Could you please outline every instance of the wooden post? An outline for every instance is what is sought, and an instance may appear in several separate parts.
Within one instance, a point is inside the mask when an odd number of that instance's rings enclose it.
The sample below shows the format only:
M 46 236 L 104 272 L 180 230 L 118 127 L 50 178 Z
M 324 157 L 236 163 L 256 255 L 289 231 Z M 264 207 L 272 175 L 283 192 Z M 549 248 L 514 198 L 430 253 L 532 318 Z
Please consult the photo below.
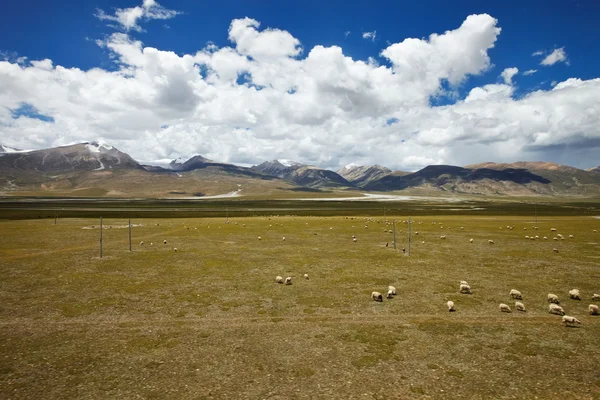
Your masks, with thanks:
M 57 223 L 57 214 L 55 214 L 54 223 L 55 226 Z
M 102 229 L 103 231 L 102 224 L 102 217 L 100 217 L 100 258 L 102 258 Z
M 386 211 L 385 206 L 383 207 L 384 215 L 384 222 L 386 222 L 387 224 Z
M 226 207 L 226 223 L 228 223 L 229 222 L 228 217 L 228 207 Z
M 409 215 L 408 224 L 408 256 L 410 256 L 411 248 L 411 218 Z
M 129 228 L 129 251 L 132 251 L 132 247 L 131 234 L 131 221 L 129 218 L 128 222 Z
M 396 251 L 397 246 L 396 245 L 396 233 L 395 220 L 392 221 L 393 225 L 393 242 L 394 248 Z

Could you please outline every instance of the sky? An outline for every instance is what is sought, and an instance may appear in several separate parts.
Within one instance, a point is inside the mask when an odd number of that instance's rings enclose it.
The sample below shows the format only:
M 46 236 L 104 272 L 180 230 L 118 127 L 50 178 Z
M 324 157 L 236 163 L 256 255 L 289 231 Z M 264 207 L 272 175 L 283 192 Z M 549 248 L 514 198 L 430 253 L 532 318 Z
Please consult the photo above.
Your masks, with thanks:
M 335 170 L 351 163 L 361 165 L 379 164 L 398 170 L 414 171 L 431 164 L 469 165 L 482 162 L 549 161 L 588 169 L 600 165 L 600 29 L 597 24 L 600 2 L 594 0 L 454 1 L 305 1 L 299 2 L 231 0 L 212 2 L 185 0 L 101 0 L 81 1 L 23 0 L 2 4 L 0 15 L 0 144 L 22 149 L 38 149 L 87 141 L 104 141 L 142 162 L 157 164 L 198 154 L 216 161 L 250 165 L 281 158 Z

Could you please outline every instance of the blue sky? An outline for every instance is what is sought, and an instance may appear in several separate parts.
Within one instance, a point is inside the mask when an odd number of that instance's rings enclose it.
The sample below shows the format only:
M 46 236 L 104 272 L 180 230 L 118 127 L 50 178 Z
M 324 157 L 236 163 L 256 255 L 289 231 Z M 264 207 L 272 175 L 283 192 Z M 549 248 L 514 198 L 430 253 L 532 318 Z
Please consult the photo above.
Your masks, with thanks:
M 339 46 L 346 57 L 367 62 L 371 56 L 379 66 L 394 69 L 394 61 L 381 55 L 385 49 L 408 38 L 428 40 L 429 35 L 458 29 L 470 14 L 487 14 L 497 21 L 495 26 L 502 29 L 491 46 L 484 49 L 489 59 L 489 66 L 466 69 L 458 84 L 451 84 L 440 75 L 439 89 L 452 93 L 443 95 L 429 91 L 429 107 L 422 110 L 426 114 L 465 100 L 472 89 L 491 84 L 507 84 L 500 74 L 507 68 L 518 68 L 510 83 L 510 99 L 518 100 L 537 90 L 551 92 L 556 84 L 574 78 L 587 82 L 598 78 L 600 69 L 598 16 L 600 12 L 600 1 L 513 1 L 491 2 L 473 1 L 365 2 L 343 1 L 224 1 L 216 2 L 165 0 L 159 2 L 162 8 L 177 11 L 172 18 L 139 20 L 140 31 L 125 28 L 114 21 L 98 18 L 98 9 L 110 16 L 118 9 L 141 7 L 141 1 L 45 1 L 23 0 L 4 4 L 0 16 L 0 51 L 8 63 L 17 65 L 19 57 L 22 68 L 31 67 L 31 60 L 52 60 L 52 67 L 76 68 L 86 71 L 97 68 L 110 73 L 120 73 L 127 68 L 147 68 L 126 63 L 121 52 L 108 44 L 114 42 L 116 33 L 125 34 L 130 42 L 141 41 L 141 47 L 151 47 L 163 52 L 173 52 L 180 57 L 196 54 L 212 42 L 218 49 L 231 48 L 246 56 L 227 36 L 232 21 L 248 17 L 259 22 L 258 33 L 270 28 L 287 33 L 299 41 L 303 51 L 291 59 L 304 60 L 315 46 Z M 362 138 L 339 153 L 326 156 L 308 156 L 312 148 L 316 153 L 340 140 L 319 144 L 320 132 L 313 137 L 308 132 L 318 131 L 313 123 L 281 120 L 277 131 L 291 130 L 289 135 L 279 134 L 268 123 L 250 117 L 247 127 L 236 118 L 226 122 L 204 119 L 201 102 L 193 102 L 197 107 L 185 115 L 176 112 L 164 116 L 153 134 L 147 126 L 134 127 L 128 134 L 108 135 L 104 127 L 85 136 L 84 131 L 91 130 L 64 116 L 64 126 L 76 126 L 71 133 L 62 129 L 57 137 L 42 134 L 33 141 L 15 137 L 7 123 L 0 125 L 0 143 L 34 148 L 78 139 L 115 141 L 138 158 L 157 159 L 186 156 L 185 151 L 203 152 L 226 161 L 248 164 L 269 156 L 300 160 L 331 167 L 354 161 L 353 154 L 362 162 L 382 162 L 367 152 L 380 150 L 383 142 L 375 140 L 372 147 L 361 148 Z M 529 123 L 523 123 L 524 134 L 539 135 L 523 143 L 512 155 L 499 133 L 492 142 L 498 144 L 498 149 L 485 154 L 494 160 L 505 161 L 536 158 L 589 166 L 600 163 L 581 149 L 596 140 L 598 134 L 587 120 L 581 127 L 583 141 L 565 140 L 559 133 L 556 141 L 549 143 L 546 137 L 541 141 L 538 126 L 525 133 Z M 404 154 L 421 154 L 408 163 L 391 154 L 383 158 L 393 167 L 414 169 L 427 162 L 462 163 L 481 161 L 476 157 L 469 157 L 452 147 L 473 142 L 464 138 L 482 134 L 482 143 L 490 141 L 483 131 L 466 132 L 461 129 L 451 140 L 440 143 L 430 140 L 421 141 L 411 152 L 399 151 Z M 50 105 L 43 99 L 31 99 L 13 94 L 12 106 L 4 105 L 11 119 L 29 116 L 55 126 L 61 123 L 61 105 Z M 386 103 L 385 111 L 378 110 L 368 115 L 372 119 L 363 129 L 373 128 L 376 119 L 405 121 L 407 126 L 394 125 L 393 141 L 406 150 L 414 131 L 425 132 L 427 127 L 394 114 Z M 198 126 L 209 126 L 212 145 L 195 138 L 182 147 L 165 144 L 162 136 L 166 127 L 173 127 L 183 122 L 190 121 L 179 129 L 196 138 L 208 134 Z M 254 133 L 243 153 L 232 151 L 227 146 L 243 139 L 235 129 L 241 127 Z M 133 143 L 141 136 L 150 135 L 160 149 L 141 148 Z M 540 65 L 543 58 L 560 48 L 565 59 L 549 65 Z M 331 132 L 332 119 L 321 118 L 319 128 L 332 134 L 349 135 L 347 127 L 338 133 Z M 557 147 L 571 149 L 572 157 L 556 151 Z M 355 116 L 338 121 L 352 126 Z M 291 142 L 304 151 L 289 151 Z M 261 114 L 249 105 L 245 113 Z M 375 37 L 363 38 L 365 32 L 375 32 Z M 405 110 L 409 103 L 398 104 L 398 110 Z M 95 115 L 101 111 L 91 108 L 85 111 Z M 116 118 L 114 123 L 135 124 Z M 561 128 L 559 122 L 545 133 Z M 269 151 L 256 151 L 259 146 L 265 146 Z M 522 73 L 528 70 L 537 70 L 529 76 Z M 47 125 L 31 127 L 37 132 Z M 221 90 L 219 85 L 211 84 L 211 89 Z M 332 116 L 340 117 L 341 112 L 332 111 Z M 570 126 L 571 131 L 579 134 L 578 128 Z M 422 60 L 425 69 L 432 64 Z M 259 74 L 248 72 L 250 79 Z M 189 79 L 185 85 L 195 86 Z M 538 50 L 544 54 L 532 56 Z

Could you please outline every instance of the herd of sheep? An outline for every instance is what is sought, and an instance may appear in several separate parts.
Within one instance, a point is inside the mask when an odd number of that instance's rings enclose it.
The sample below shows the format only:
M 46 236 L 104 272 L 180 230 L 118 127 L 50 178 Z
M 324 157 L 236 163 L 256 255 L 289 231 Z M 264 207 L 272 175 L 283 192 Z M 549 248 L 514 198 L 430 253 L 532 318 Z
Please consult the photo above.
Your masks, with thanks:
M 568 316 L 559 304 L 560 302 L 557 295 L 551 293 L 547 295 L 547 300 L 549 304 L 549 312 L 552 314 L 561 315 L 563 324 L 570 326 L 580 325 L 581 323 L 578 319 L 572 316 Z M 459 293 L 464 294 L 472 294 L 471 286 L 464 280 L 459 282 Z M 512 299 L 519 300 L 523 300 L 523 295 L 519 290 L 511 289 L 509 295 Z M 573 289 L 569 291 L 569 299 L 577 300 L 581 300 L 581 295 L 578 289 Z M 590 315 L 600 315 L 599 308 L 596 304 L 589 304 L 588 309 Z M 379 302 L 383 302 L 383 297 L 380 292 L 374 291 L 371 295 L 372 300 Z M 512 311 L 509 305 L 500 302 L 499 308 L 500 312 L 512 313 Z M 517 311 L 526 312 L 525 305 L 520 301 L 515 301 L 515 307 Z M 387 298 L 392 298 L 392 296 L 397 294 L 395 287 L 389 286 Z M 455 306 L 453 301 L 449 300 L 447 303 L 448 312 L 452 312 L 456 311 Z M 600 300 L 600 294 L 593 294 L 592 299 L 594 301 Z

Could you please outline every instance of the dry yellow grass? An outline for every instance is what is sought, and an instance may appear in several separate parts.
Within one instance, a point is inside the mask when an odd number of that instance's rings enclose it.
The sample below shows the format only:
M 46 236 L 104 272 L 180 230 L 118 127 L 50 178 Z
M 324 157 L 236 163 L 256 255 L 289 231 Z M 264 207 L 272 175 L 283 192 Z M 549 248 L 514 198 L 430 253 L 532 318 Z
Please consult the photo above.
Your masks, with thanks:
M 97 257 L 98 220 L 61 218 L 55 227 L 52 220 L 0 221 L 0 398 L 422 398 L 599 398 L 600 390 L 599 362 L 600 318 L 586 314 L 592 294 L 600 292 L 600 233 L 600 220 L 588 217 L 546 218 L 535 224 L 522 217 L 415 217 L 411 257 L 392 250 L 391 228 L 378 217 L 365 228 L 365 218 L 289 217 L 222 219 L 176 219 L 134 220 L 133 252 L 129 252 L 123 220 L 104 220 L 114 228 L 104 229 L 104 258 Z M 566 312 L 582 321 L 581 328 L 565 328 L 558 317 L 547 312 L 546 294 L 557 293 Z M 370 300 L 371 291 L 385 292 L 390 283 L 399 290 L 395 298 L 378 304 Z M 508 293 L 513 288 L 522 291 L 527 313 L 517 313 Z M 397 228 L 399 248 L 406 247 L 406 226 L 399 217 Z M 473 295 L 458 294 L 459 280 L 469 281 Z M 294 277 L 292 286 L 275 284 L 275 275 Z M 574 287 L 581 290 L 583 301 L 569 300 L 567 292 Z M 501 301 L 512 306 L 512 314 L 497 311 Z M 553 227 L 568 238 L 553 241 Z M 447 312 L 446 300 L 454 301 L 457 312 Z M 540 240 L 525 240 L 525 235 L 539 235 Z

